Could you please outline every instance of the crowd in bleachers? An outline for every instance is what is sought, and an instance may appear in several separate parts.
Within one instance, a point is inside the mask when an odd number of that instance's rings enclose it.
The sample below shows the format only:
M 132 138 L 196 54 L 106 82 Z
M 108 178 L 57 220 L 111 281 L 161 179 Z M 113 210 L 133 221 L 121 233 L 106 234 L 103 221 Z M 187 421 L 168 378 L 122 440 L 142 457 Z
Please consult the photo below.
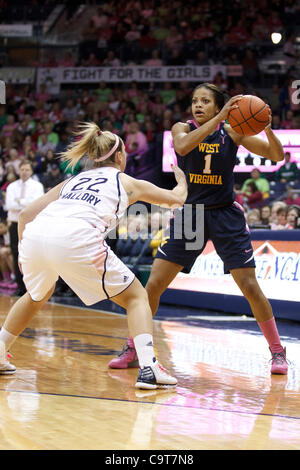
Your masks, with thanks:
M 68 88 L 61 91 L 60 95 L 52 96 L 43 83 L 38 91 L 27 86 L 7 86 L 7 104 L 0 106 L 0 175 L 2 187 L 18 177 L 18 164 L 24 157 L 32 162 L 35 178 L 45 184 L 47 190 L 68 175 L 65 163 L 59 160 L 58 154 L 66 149 L 72 138 L 72 131 L 79 121 L 94 121 L 100 124 L 101 128 L 113 131 L 123 138 L 128 156 L 127 172 L 136 176 L 143 173 L 145 167 L 161 163 L 161 142 L 158 138 L 164 130 L 169 130 L 176 121 L 184 121 L 190 118 L 190 97 L 194 84 L 186 82 L 179 83 L 139 84 L 134 82 L 129 85 L 109 84 L 102 81 L 97 88 L 91 89 Z M 290 98 L 285 85 L 281 87 L 275 86 L 263 99 L 268 102 L 273 110 L 273 120 L 272 127 L 276 129 L 300 129 L 299 111 Z M 294 163 L 286 162 L 286 166 L 292 165 L 293 171 L 286 182 L 282 173 L 285 167 L 280 170 L 281 174 L 270 176 L 274 181 L 270 190 L 262 193 L 271 192 L 272 199 L 280 197 L 290 188 L 290 179 L 294 185 L 300 179 Z M 243 205 L 248 201 L 249 209 L 255 205 L 255 194 L 246 198 L 245 193 L 256 189 L 243 186 Z M 228 94 L 247 93 L 248 89 L 235 87 L 235 90 L 228 90 Z M 84 166 L 77 166 L 74 171 L 78 172 Z
M 72 31 L 78 39 L 79 47 L 46 50 L 45 54 L 39 54 L 38 59 L 26 64 L 39 67 L 116 66 L 142 64 L 149 66 L 196 64 L 194 65 L 207 65 L 217 63 L 242 66 L 247 84 L 254 84 L 260 81 L 259 60 L 274 50 L 270 37 L 272 32 L 279 31 L 283 32 L 284 56 L 288 69 L 293 70 L 300 56 L 295 49 L 294 27 L 300 23 L 300 6 L 292 0 L 281 1 L 277 0 L 254 0 L 250 3 L 244 0 L 229 2 L 218 1 L 214 2 L 203 1 L 196 3 L 191 0 L 177 0 L 171 4 L 163 0 L 115 0 L 97 5 L 93 2 L 77 5 L 69 1 L 65 3 L 65 10 L 63 34 Z M 0 0 L 1 14 L 0 22 L 11 22 L 12 17 L 21 18 L 23 14 L 25 22 L 35 17 L 40 8 L 40 22 L 45 21 L 45 16 L 56 6 L 52 0 L 47 0 L 41 6 L 36 0 L 32 0 L 27 7 L 21 4 L 13 5 L 6 0 Z M 47 46 L 41 44 L 41 50 Z
M 283 28 L 289 31 L 299 20 L 300 10 L 293 0 L 284 2 L 267 0 L 242 1 L 225 2 L 219 1 L 213 2 L 203 1 L 195 3 L 191 0 L 177 0 L 171 4 L 163 0 L 141 0 L 124 1 L 115 0 L 99 5 L 86 6 L 83 19 L 87 17 L 78 33 L 81 38 L 80 55 L 74 58 L 69 52 L 61 59 L 53 57 L 47 59 L 46 65 L 91 66 L 106 65 L 145 64 L 149 66 L 194 64 L 205 65 L 221 61 L 231 65 L 242 64 L 251 82 L 259 78 L 258 67 L 258 59 L 266 52 L 270 50 L 270 34 Z M 68 25 L 72 30 L 72 20 L 77 27 L 78 13 L 75 7 L 68 9 Z

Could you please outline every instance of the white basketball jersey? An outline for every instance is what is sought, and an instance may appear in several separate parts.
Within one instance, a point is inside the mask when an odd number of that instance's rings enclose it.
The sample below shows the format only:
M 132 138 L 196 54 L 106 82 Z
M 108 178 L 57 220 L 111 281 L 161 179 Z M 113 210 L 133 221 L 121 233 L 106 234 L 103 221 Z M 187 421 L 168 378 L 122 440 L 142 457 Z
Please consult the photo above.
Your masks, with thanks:
M 120 170 L 108 166 L 83 172 L 71 178 L 63 185 L 58 199 L 49 204 L 40 214 L 40 216 L 47 216 L 68 218 L 85 220 L 100 230 L 103 235 L 103 237 L 117 225 L 118 221 L 123 215 L 129 203 L 127 195 L 119 179 Z

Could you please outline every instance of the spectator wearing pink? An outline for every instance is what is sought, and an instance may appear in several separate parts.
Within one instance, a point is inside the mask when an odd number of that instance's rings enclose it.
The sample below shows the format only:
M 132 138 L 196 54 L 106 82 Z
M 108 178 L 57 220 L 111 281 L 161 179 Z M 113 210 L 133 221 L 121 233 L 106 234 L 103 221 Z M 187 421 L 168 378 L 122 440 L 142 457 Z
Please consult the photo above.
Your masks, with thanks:
M 99 30 L 97 36 L 97 45 L 98 49 L 106 49 L 109 45 L 113 32 L 111 28 L 107 27 L 107 28 Z
M 32 136 L 33 141 L 36 142 L 37 142 L 39 137 L 45 132 L 44 129 L 43 124 L 39 121 L 37 121 L 36 126 L 36 128 Z
M 103 9 L 102 7 L 98 7 L 96 14 L 92 16 L 91 20 L 95 28 L 98 29 L 106 27 L 108 23 L 108 18 L 107 14 L 105 14 Z
M 247 205 L 249 209 L 252 209 L 260 207 L 262 203 L 263 199 L 263 195 L 261 191 L 259 191 L 255 183 L 251 181 L 247 184 L 246 189 L 247 190 L 243 193 L 244 201 Z
M 279 230 L 288 229 L 292 228 L 290 224 L 287 221 L 287 209 L 283 207 L 281 208 L 279 208 L 276 213 L 276 221 L 272 223 L 271 224 L 270 228 L 272 229 L 270 230 Z
M 22 148 L 24 156 L 25 154 L 25 147 L 30 149 L 34 151 L 38 150 L 36 144 L 32 141 L 32 137 L 29 135 L 27 135 L 24 140 Z
M 235 197 L 235 201 L 239 203 L 242 207 L 244 203 L 244 197 L 241 191 L 241 186 L 239 184 L 235 184 L 234 187 Z
M 133 81 L 130 87 L 127 92 L 127 96 L 131 99 L 135 98 L 138 94 L 138 90 L 137 83 L 134 81 Z
M 61 67 L 75 67 L 76 63 L 71 53 L 70 52 L 66 52 L 63 58 L 58 62 L 58 66 Z
M 154 10 L 153 10 L 151 2 L 143 2 L 143 8 L 141 12 L 141 14 L 144 18 L 148 18 L 152 16 Z
M 154 67 L 154 66 L 158 66 L 159 67 L 163 65 L 163 63 L 161 59 L 159 57 L 159 51 L 155 49 L 155 50 L 152 51 L 152 57 L 146 61 L 145 61 L 144 65 Z
M 47 92 L 46 86 L 43 82 L 40 86 L 40 91 L 36 93 L 34 97 L 36 99 L 34 100 L 45 102 L 49 101 L 51 98 L 51 94 Z
M 135 143 L 138 145 L 137 150 L 140 153 L 145 153 L 148 149 L 148 145 L 146 135 L 142 132 L 141 132 L 139 128 L 139 124 L 136 122 L 132 122 L 130 125 L 128 134 L 125 141 L 125 147 L 127 152 L 130 153 L 133 151 L 132 144 Z
M 136 122 L 136 118 L 135 113 L 131 112 L 128 112 L 128 114 L 126 109 L 126 117 L 122 127 L 122 132 L 127 134 L 128 133 L 130 132 L 131 124 L 135 122 Z
M 292 187 L 289 187 L 287 191 L 287 198 L 285 199 L 285 203 L 289 206 L 296 205 L 300 207 L 300 197 L 299 193 L 295 192 L 294 191 Z
M 211 27 L 204 21 L 202 20 L 199 27 L 196 30 L 194 34 L 194 39 L 197 40 L 201 40 L 205 39 L 210 38 L 213 36 L 213 31 Z
M 140 31 L 138 29 L 137 25 L 133 24 L 131 27 L 131 29 L 127 32 L 125 36 L 125 40 L 128 42 L 132 42 L 137 41 L 140 39 L 141 35 Z
M 53 124 L 57 124 L 62 121 L 63 117 L 63 115 L 62 111 L 60 107 L 60 103 L 61 102 L 57 101 L 53 103 L 52 109 L 49 113 L 49 119 Z
M 82 61 L 82 65 L 85 67 L 96 67 L 101 65 L 101 63 L 99 59 L 98 59 L 94 53 L 90 53 L 87 59 L 86 59 Z
M 149 104 L 149 107 L 151 111 L 155 116 L 159 116 L 162 115 L 166 108 L 166 104 L 163 102 L 163 98 L 159 95 L 157 95 L 154 100 L 154 103 L 152 100 Z
M 42 101 L 37 101 L 35 105 L 35 110 L 33 113 L 33 119 L 36 120 L 42 120 L 42 119 L 47 113 L 45 109 L 44 108 L 45 103 Z
M 7 123 L 3 126 L 1 132 L 2 136 L 7 137 L 11 137 L 18 126 L 18 123 L 15 122 L 15 118 L 14 115 L 8 115 L 7 119 Z
M 92 97 L 90 95 L 88 90 L 83 90 L 82 95 L 82 100 L 83 106 L 87 106 L 88 104 L 92 102 Z
M 244 25 L 242 20 L 240 20 L 237 24 L 237 25 L 232 28 L 228 35 L 226 35 L 226 42 L 229 44 L 233 44 L 237 46 L 243 46 L 249 42 L 251 38 L 248 32 L 248 31 Z

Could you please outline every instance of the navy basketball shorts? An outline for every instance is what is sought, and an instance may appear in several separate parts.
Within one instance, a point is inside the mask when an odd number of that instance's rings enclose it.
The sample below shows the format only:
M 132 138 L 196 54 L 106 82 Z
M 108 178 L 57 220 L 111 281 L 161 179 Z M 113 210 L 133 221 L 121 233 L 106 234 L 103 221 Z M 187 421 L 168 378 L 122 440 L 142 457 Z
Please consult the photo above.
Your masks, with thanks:
M 192 249 L 187 249 L 186 244 L 194 241 L 185 238 L 183 210 L 179 211 L 175 211 L 175 216 L 170 221 L 170 226 L 166 234 L 164 239 L 158 249 L 155 258 L 161 259 L 181 265 L 183 268 L 182 272 L 189 273 L 196 259 L 203 251 L 208 240 L 212 241 L 217 253 L 224 263 L 224 273 L 227 274 L 233 269 L 255 267 L 253 248 L 251 244 L 250 232 L 246 222 L 243 208 L 236 201 L 232 205 L 221 208 L 204 210 L 203 233 L 203 245 L 196 250 Z M 174 236 L 175 217 L 179 217 L 182 224 L 182 237 L 178 240 L 178 235 Z M 193 207 L 192 214 L 192 218 L 195 219 L 197 210 Z M 196 227 L 195 220 L 192 220 L 193 226 Z

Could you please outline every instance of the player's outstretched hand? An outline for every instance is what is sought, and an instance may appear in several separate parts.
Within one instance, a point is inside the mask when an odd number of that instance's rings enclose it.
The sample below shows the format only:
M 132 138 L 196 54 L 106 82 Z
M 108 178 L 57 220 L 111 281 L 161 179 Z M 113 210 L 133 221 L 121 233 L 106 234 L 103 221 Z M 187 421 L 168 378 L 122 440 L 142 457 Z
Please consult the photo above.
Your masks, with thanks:
M 271 129 L 272 119 L 272 112 L 270 107 L 268 105 L 267 108 L 268 106 L 269 116 L 269 122 L 267 126 L 266 125 L 265 130 Z
M 180 204 L 178 207 L 182 206 L 184 204 L 187 197 L 188 191 L 187 183 L 185 174 L 184 173 L 177 165 L 172 165 L 172 168 L 174 172 L 175 178 L 177 182 L 177 186 L 172 190 L 179 194 Z
M 231 110 L 238 108 L 237 102 L 243 98 L 243 95 L 238 95 L 234 96 L 230 99 L 227 102 L 221 110 L 218 115 L 220 122 L 223 121 L 228 118 L 228 114 L 229 114 Z
M 178 184 L 187 184 L 186 182 L 186 178 L 184 172 L 176 165 L 172 165 L 172 169 L 174 173 L 175 178 Z

